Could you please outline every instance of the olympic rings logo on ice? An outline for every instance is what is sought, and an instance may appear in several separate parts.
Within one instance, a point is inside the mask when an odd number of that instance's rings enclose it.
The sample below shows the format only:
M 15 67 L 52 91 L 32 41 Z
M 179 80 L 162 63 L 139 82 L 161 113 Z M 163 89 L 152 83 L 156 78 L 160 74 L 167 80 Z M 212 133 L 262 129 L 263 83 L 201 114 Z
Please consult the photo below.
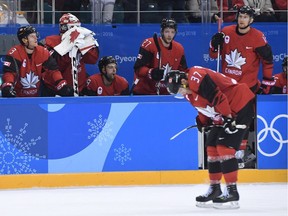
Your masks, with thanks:
M 268 157 L 272 157 L 276 155 L 282 150 L 283 144 L 287 144 L 288 142 L 288 140 L 283 140 L 282 134 L 277 130 L 274 127 L 275 122 L 279 119 L 282 118 L 287 118 L 288 120 L 288 115 L 286 114 L 279 114 L 281 115 L 277 115 L 271 122 L 270 126 L 268 126 L 268 124 L 264 118 L 262 116 L 258 115 L 257 114 L 257 118 L 261 120 L 263 123 L 265 127 L 261 130 L 259 132 L 257 136 L 258 144 L 258 149 L 261 154 Z M 260 146 L 260 143 L 264 141 L 268 135 L 269 131 L 274 140 L 277 142 L 278 142 L 279 146 L 278 148 L 275 152 L 271 153 L 267 153 L 262 150 Z

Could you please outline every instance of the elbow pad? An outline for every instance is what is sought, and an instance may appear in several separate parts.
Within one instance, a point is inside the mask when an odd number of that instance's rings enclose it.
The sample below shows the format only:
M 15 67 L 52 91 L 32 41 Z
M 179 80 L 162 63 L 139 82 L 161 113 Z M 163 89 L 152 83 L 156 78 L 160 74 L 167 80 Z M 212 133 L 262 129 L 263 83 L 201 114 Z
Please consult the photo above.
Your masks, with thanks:
M 271 64 L 273 63 L 273 56 L 271 46 L 268 44 L 264 45 L 266 46 L 259 47 L 254 50 L 258 53 L 258 55 L 261 57 L 266 61 Z

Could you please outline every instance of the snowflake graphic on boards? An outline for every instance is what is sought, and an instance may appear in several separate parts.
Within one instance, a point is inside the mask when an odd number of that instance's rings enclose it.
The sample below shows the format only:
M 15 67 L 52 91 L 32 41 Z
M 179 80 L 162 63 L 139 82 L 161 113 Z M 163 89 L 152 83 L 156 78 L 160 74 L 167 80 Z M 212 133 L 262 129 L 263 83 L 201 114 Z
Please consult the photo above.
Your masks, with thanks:
M 0 136 L 0 174 L 22 174 L 35 173 L 38 171 L 30 166 L 30 162 L 46 158 L 46 154 L 41 156 L 37 153 L 32 155 L 29 151 L 31 147 L 36 145 L 39 140 L 41 140 L 41 137 L 33 138 L 29 141 L 25 141 L 24 138 L 29 124 L 27 123 L 24 124 L 23 128 L 20 128 L 19 133 L 16 135 L 12 134 L 12 125 L 10 122 L 10 118 L 7 118 L 7 124 L 5 127 L 5 131 L 4 136 Z
M 89 133 L 88 138 L 89 139 L 95 139 L 97 136 L 98 140 L 98 144 L 101 145 L 102 145 L 109 140 L 113 139 L 113 137 L 114 137 L 112 133 L 113 129 L 112 128 L 113 122 L 106 119 L 103 119 L 102 115 L 100 115 L 99 114 L 98 119 L 93 119 L 93 121 L 91 123 L 89 120 L 88 124 L 90 127 L 88 130 Z
M 121 147 L 120 147 L 116 149 L 116 148 L 114 149 L 115 155 L 114 159 L 115 161 L 119 161 L 121 164 L 122 165 L 123 165 L 128 161 L 133 159 L 130 157 L 131 148 L 129 148 L 129 149 L 124 146 L 124 144 L 121 144 Z

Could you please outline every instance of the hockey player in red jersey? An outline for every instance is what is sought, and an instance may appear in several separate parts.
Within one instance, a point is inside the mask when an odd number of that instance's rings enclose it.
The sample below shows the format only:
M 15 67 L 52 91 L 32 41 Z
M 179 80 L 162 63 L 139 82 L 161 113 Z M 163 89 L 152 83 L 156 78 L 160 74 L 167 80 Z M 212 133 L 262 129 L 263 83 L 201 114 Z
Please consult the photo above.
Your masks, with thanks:
M 38 40 L 39 34 L 35 28 L 29 25 L 18 28 L 17 35 L 20 44 L 12 47 L 8 52 L 3 63 L 3 72 L 2 97 L 36 97 L 40 96 L 40 87 L 41 79 L 44 73 L 48 74 L 51 78 L 51 84 L 59 96 L 69 96 L 73 95 L 72 87 L 69 86 L 59 70 L 56 61 L 49 55 L 49 51 L 43 47 L 38 45 Z
M 128 95 L 129 93 L 129 86 L 128 82 L 125 78 L 120 76 L 116 74 L 117 70 L 117 63 L 115 59 L 111 56 L 106 56 L 102 58 L 101 58 L 98 64 L 99 69 L 100 73 L 91 75 L 87 80 L 87 87 L 86 91 L 85 91 L 88 96 L 111 96 Z
M 133 94 L 142 95 L 168 95 L 164 82 L 165 72 L 172 70 L 180 70 L 184 71 L 187 70 L 187 65 L 183 46 L 179 43 L 174 40 L 177 33 L 177 23 L 172 19 L 166 19 L 166 18 L 162 20 L 161 27 L 161 37 L 153 37 L 145 39 L 142 43 L 134 66 L 134 83 L 138 83 L 136 84 L 133 90 Z
M 288 94 L 287 88 L 288 84 L 287 79 L 287 65 L 288 57 L 286 56 L 283 60 L 282 64 L 282 68 L 283 72 L 279 73 L 274 75 L 275 83 L 276 84 L 272 87 L 271 92 L 273 94 Z
M 237 25 L 232 25 L 224 27 L 220 33 L 216 33 L 211 39 L 209 53 L 211 58 L 217 58 L 218 45 L 220 49 L 222 60 L 222 73 L 236 80 L 241 83 L 246 83 L 252 91 L 256 93 L 259 89 L 258 78 L 258 72 L 260 68 L 260 61 L 262 64 L 262 71 L 263 77 L 261 85 L 261 89 L 265 94 L 269 93 L 271 87 L 275 83 L 272 76 L 273 68 L 273 59 L 272 50 L 266 39 L 265 35 L 260 31 L 250 26 L 252 24 L 254 15 L 254 10 L 248 6 L 243 6 L 238 10 L 237 17 Z
M 197 207 L 207 207 L 207 202 L 213 201 L 213 207 L 218 208 L 239 208 L 239 195 L 237 190 L 238 164 L 235 154 L 239 147 L 246 130 L 247 130 L 254 114 L 253 101 L 255 97 L 253 93 L 245 83 L 237 83 L 237 81 L 222 74 L 206 68 L 196 66 L 191 68 L 188 73 L 180 71 L 173 71 L 167 74 L 165 81 L 168 91 L 172 94 L 180 93 L 189 100 L 189 102 L 198 110 L 198 115 L 196 118 L 198 128 L 201 132 L 203 128 L 213 125 L 209 133 L 205 144 L 207 155 L 208 170 L 210 182 L 209 190 L 206 194 L 196 197 Z M 220 182 L 223 175 L 226 185 L 227 193 L 222 193 Z
M 272 75 L 273 69 L 273 59 L 272 50 L 266 39 L 265 35 L 260 31 L 250 26 L 253 23 L 254 11 L 250 6 L 243 6 L 238 10 L 237 17 L 237 25 L 231 25 L 223 28 L 221 32 L 214 35 L 210 42 L 210 57 L 217 58 L 218 47 L 220 47 L 220 51 L 222 60 L 222 73 L 234 79 L 238 82 L 247 84 L 254 93 L 269 94 L 271 88 L 275 83 Z M 248 141 L 249 131 L 247 131 L 240 148 L 241 151 L 237 152 L 239 160 L 239 166 L 244 167 L 244 163 L 241 161 L 244 155 L 244 151 Z M 262 63 L 262 77 L 261 87 L 258 79 L 258 75 L 260 68 L 260 63 Z M 252 120 L 250 130 L 254 131 L 254 123 Z
M 58 64 L 63 76 L 67 81 L 69 85 L 74 86 L 74 96 L 82 95 L 82 91 L 86 84 L 86 80 L 88 76 L 86 72 L 85 64 L 96 64 L 99 54 L 98 44 L 96 40 L 93 36 L 94 34 L 93 32 L 85 28 L 81 27 L 81 23 L 77 17 L 70 13 L 62 15 L 59 21 L 60 34 L 48 36 L 41 42 L 49 50 L 51 55 L 55 58 Z M 51 85 L 49 77 L 44 77 L 44 85 L 42 93 L 42 96 L 55 96 L 56 93 L 54 88 Z M 73 39 L 73 41 L 70 41 L 70 34 Z M 74 58 L 76 61 L 72 62 Z

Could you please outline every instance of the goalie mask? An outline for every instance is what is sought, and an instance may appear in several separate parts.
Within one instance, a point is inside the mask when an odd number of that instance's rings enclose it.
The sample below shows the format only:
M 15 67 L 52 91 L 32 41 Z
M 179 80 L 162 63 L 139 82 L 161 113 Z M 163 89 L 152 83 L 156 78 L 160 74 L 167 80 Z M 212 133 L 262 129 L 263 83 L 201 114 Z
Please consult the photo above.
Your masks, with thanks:
M 59 20 L 59 25 L 60 33 L 62 34 L 64 33 L 68 30 L 74 27 L 75 26 L 76 26 L 80 27 L 81 25 L 80 20 L 74 15 L 70 13 L 67 13 L 63 15 L 62 16 Z
M 168 92 L 171 94 L 177 94 L 179 90 L 179 89 L 182 85 L 181 81 L 182 79 L 186 79 L 187 81 L 187 77 L 186 73 L 178 70 L 174 70 L 176 71 L 172 71 L 166 74 L 165 79 L 165 81 L 164 81 Z
M 33 34 L 31 33 L 36 33 L 37 38 L 39 38 L 39 34 L 36 29 L 36 28 L 30 25 L 28 25 L 26 26 L 20 27 L 17 32 L 17 36 L 19 41 L 22 45 L 26 45 L 25 44 L 23 41 L 23 39 L 27 39 L 28 35 Z

